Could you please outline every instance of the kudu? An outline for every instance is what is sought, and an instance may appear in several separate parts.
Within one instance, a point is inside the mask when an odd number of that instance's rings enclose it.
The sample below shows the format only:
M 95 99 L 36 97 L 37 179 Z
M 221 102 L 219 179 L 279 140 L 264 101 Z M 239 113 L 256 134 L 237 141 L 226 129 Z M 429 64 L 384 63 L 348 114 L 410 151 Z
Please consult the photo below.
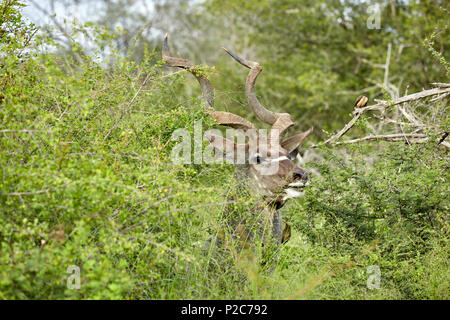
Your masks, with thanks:
M 250 69 L 245 86 L 246 97 L 250 106 L 258 119 L 272 126 L 268 135 L 263 137 L 253 124 L 240 116 L 232 113 L 214 110 L 214 90 L 207 76 L 189 60 L 169 56 L 168 48 L 168 39 L 166 34 L 163 45 L 162 58 L 168 65 L 184 69 L 193 74 L 200 84 L 202 91 L 202 101 L 210 117 L 216 120 L 219 124 L 243 131 L 249 139 L 248 143 L 240 144 L 217 135 L 211 134 L 205 135 L 214 149 L 225 153 L 240 150 L 245 151 L 245 162 L 236 166 L 236 177 L 240 188 L 245 190 L 250 195 L 260 197 L 261 201 L 257 206 L 246 211 L 250 216 L 262 218 L 259 227 L 253 229 L 240 218 L 234 221 L 233 226 L 239 239 L 245 243 L 256 235 L 261 236 L 260 230 L 267 230 L 272 236 L 266 237 L 267 233 L 262 236 L 263 244 L 269 239 L 276 245 L 286 242 L 290 236 L 290 226 L 285 222 L 283 228 L 282 215 L 280 209 L 287 199 L 302 196 L 304 187 L 308 184 L 307 172 L 294 163 L 300 145 L 307 136 L 312 132 L 312 128 L 304 132 L 283 140 L 279 140 L 289 127 L 295 125 L 290 114 L 273 112 L 267 109 L 258 101 L 255 91 L 255 82 L 262 69 L 258 63 L 241 58 L 229 50 L 223 48 L 232 58 L 245 67 Z M 277 170 L 266 170 L 273 166 Z

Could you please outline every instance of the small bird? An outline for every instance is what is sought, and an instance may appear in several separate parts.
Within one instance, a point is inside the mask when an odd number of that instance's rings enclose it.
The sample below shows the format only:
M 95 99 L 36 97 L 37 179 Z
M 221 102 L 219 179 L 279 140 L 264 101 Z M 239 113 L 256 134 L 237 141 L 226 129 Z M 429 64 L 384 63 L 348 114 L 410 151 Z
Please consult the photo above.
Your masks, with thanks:
M 362 108 L 366 106 L 368 101 L 368 98 L 365 96 L 359 96 L 356 101 L 354 107 L 357 108 Z

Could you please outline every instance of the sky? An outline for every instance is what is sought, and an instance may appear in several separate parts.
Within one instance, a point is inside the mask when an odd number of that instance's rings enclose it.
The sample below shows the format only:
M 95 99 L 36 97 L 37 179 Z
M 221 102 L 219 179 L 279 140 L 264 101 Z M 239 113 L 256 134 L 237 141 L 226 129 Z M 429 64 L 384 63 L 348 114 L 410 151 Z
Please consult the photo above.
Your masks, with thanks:
M 36 0 L 32 1 L 28 1 L 27 6 L 22 13 L 34 23 L 39 26 L 52 23 L 51 18 L 35 7 L 36 5 L 49 12 L 53 12 L 53 9 L 56 14 L 56 18 L 61 24 L 65 24 L 64 20 L 71 20 L 75 18 L 81 22 L 86 22 L 86 17 L 91 17 L 94 12 L 102 8 L 100 7 L 98 2 L 94 1 L 87 3 L 83 2 L 78 5 L 68 5 L 66 0 L 54 0 L 54 8 L 50 6 L 51 1 L 47 0 Z

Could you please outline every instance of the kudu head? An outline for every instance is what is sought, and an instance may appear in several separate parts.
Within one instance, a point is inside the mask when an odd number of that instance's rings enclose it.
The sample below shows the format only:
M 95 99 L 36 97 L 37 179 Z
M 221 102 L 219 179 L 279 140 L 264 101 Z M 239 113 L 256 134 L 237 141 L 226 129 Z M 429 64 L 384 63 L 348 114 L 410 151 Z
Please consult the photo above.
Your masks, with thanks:
M 224 48 L 227 53 L 239 63 L 250 70 L 245 85 L 246 96 L 249 104 L 258 119 L 271 126 L 270 130 L 259 130 L 249 121 L 235 114 L 214 110 L 214 90 L 209 80 L 191 61 L 169 56 L 166 33 L 163 46 L 162 55 L 164 61 L 171 66 L 185 69 L 190 72 L 196 77 L 202 88 L 202 100 L 210 116 L 222 125 L 241 130 L 248 141 L 243 143 L 237 143 L 232 140 L 224 138 L 220 135 L 206 132 L 205 135 L 214 149 L 229 154 L 237 153 L 238 157 L 243 156 L 239 165 L 241 174 L 245 178 L 240 180 L 247 185 L 252 194 L 263 196 L 266 203 L 278 209 L 284 204 L 286 199 L 298 197 L 303 194 L 302 190 L 307 184 L 308 176 L 306 171 L 294 163 L 300 145 L 307 136 L 312 132 L 312 128 L 302 133 L 280 140 L 288 128 L 294 125 L 293 119 L 289 114 L 273 112 L 267 109 L 258 101 L 255 91 L 255 82 L 263 68 L 256 62 L 246 60 Z

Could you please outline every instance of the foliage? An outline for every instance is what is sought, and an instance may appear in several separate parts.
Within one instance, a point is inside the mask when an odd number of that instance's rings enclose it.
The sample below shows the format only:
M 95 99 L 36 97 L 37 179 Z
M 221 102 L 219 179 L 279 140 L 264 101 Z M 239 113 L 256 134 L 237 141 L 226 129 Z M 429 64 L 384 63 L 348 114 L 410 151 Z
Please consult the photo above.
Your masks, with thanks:
M 0 298 L 5 299 L 244 299 L 314 298 L 319 299 L 448 299 L 449 270 L 448 213 L 448 155 L 431 142 L 409 146 L 396 143 L 371 146 L 350 146 L 339 151 L 322 148 L 323 160 L 308 164 L 309 169 L 318 171 L 303 199 L 293 201 L 284 208 L 284 216 L 293 227 L 293 238 L 278 250 L 266 265 L 261 265 L 259 251 L 240 251 L 232 244 L 221 252 L 204 244 L 210 236 L 223 233 L 223 214 L 234 186 L 232 166 L 227 165 L 174 164 L 169 159 L 176 142 L 170 139 L 174 129 L 186 128 L 193 137 L 193 122 L 202 119 L 204 130 L 216 124 L 206 120 L 199 99 L 192 98 L 193 82 L 186 72 L 171 74 L 161 65 L 159 49 L 146 45 L 139 47 L 141 57 L 127 56 L 115 42 L 115 33 L 90 23 L 77 26 L 78 30 L 95 38 L 93 50 L 77 50 L 83 46 L 71 38 L 71 52 L 58 45 L 47 32 L 34 37 L 36 28 L 21 17 L 21 1 L 2 1 L 1 5 L 0 94 Z M 335 96 L 329 90 L 329 84 L 348 77 L 343 73 L 351 64 L 351 57 L 336 69 L 319 67 L 323 60 L 315 61 L 313 51 L 300 44 L 300 39 L 275 38 L 287 55 L 268 67 L 280 72 L 277 79 L 271 71 L 261 85 L 279 92 L 289 92 L 288 97 L 267 96 L 285 104 L 288 112 L 299 103 L 315 107 Z M 225 90 L 237 78 L 224 62 L 219 62 L 217 68 L 202 66 L 200 72 L 217 71 Z M 367 268 L 377 264 L 382 272 L 381 289 L 372 291 L 366 287 Z M 288 71 L 299 61 L 298 55 L 287 56 L 298 49 L 310 53 L 301 58 L 301 67 L 312 66 L 290 83 Z M 80 267 L 81 285 L 79 290 L 67 287 L 69 266 Z M 262 1 L 260 12 L 269 27 L 280 18 L 269 15 L 270 1 Z M 231 205 L 236 211 L 248 207 L 253 199 L 236 194 Z M 426 53 L 423 64 L 434 66 L 427 77 L 441 79 L 434 56 Z M 337 44 L 330 49 L 330 61 L 338 61 L 337 52 L 347 52 Z M 373 50 L 366 54 L 374 57 L 385 49 L 374 45 L 377 39 L 372 39 Z M 360 84 L 352 75 L 344 88 L 358 88 Z M 310 16 L 309 23 L 313 23 L 319 7 L 301 13 Z M 244 15 L 254 7 L 249 1 L 240 11 Z M 348 46 L 362 36 L 349 33 Z M 330 83 L 320 88 L 315 82 L 326 77 Z M 416 82 L 421 85 L 425 80 L 417 75 Z M 219 93 L 218 100 L 227 102 L 227 98 Z M 300 89 L 309 91 L 303 100 Z M 325 30 L 326 21 L 317 30 Z M 393 71 L 401 74 L 406 68 Z M 232 108 L 242 108 L 239 102 Z
M 433 268 L 444 270 L 448 267 L 445 256 L 448 249 L 448 214 L 450 203 L 448 197 L 449 189 L 448 156 L 436 152 L 436 147 L 434 143 L 410 145 L 395 145 L 385 144 L 371 166 L 367 166 L 367 154 L 374 151 L 373 147 L 354 147 L 349 150 L 350 158 L 346 160 L 326 150 L 328 155 L 322 161 L 310 164 L 324 175 L 314 180 L 303 202 L 296 207 L 289 218 L 308 240 L 315 244 L 343 255 L 355 256 L 359 248 L 375 243 L 370 253 L 358 262 L 361 266 L 378 265 L 382 273 L 383 290 L 410 299 L 436 298 L 443 299 L 448 298 L 448 270 L 442 273 L 442 283 L 437 283 L 429 277 L 435 277 Z M 430 269 L 428 259 L 433 255 L 434 250 L 441 251 L 435 259 L 443 262 Z

